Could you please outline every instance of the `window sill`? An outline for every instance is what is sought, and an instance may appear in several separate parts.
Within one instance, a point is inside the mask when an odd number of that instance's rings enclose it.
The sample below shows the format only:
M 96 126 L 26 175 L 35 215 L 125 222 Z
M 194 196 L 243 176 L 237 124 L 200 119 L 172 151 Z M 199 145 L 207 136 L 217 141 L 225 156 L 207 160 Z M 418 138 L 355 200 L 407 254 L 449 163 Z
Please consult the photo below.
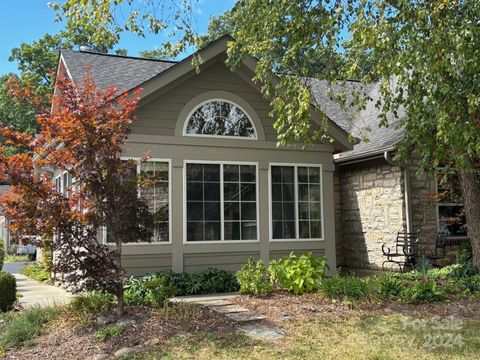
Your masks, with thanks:
M 145 242 L 127 243 L 121 245 L 124 246 L 129 246 L 127 247 L 133 246 L 137 246 L 141 245 L 144 246 L 163 245 L 172 245 L 172 242 L 170 241 L 168 242 Z M 114 246 L 116 245 L 112 243 L 108 243 L 105 245 L 110 246 Z
M 324 241 L 324 239 L 323 238 L 307 239 L 300 239 L 296 238 L 298 239 L 270 239 L 270 242 L 313 242 Z
M 257 240 L 220 240 L 216 241 L 185 241 L 182 243 L 186 245 L 205 244 L 237 244 L 254 243 L 258 243 L 261 241 Z

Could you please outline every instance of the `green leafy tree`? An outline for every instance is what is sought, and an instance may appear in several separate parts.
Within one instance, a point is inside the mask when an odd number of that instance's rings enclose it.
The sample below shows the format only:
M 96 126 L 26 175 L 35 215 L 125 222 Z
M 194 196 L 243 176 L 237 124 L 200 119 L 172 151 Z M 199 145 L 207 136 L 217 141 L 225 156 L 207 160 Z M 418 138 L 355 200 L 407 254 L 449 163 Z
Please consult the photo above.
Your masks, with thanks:
M 472 243 L 474 262 L 480 265 L 480 114 L 480 25 L 480 4 L 477 0 L 427 1 L 399 0 L 322 1 L 302 0 L 239 0 L 225 18 L 216 19 L 215 30 L 219 35 L 228 28 L 235 40 L 230 42 L 227 63 L 234 68 L 246 53 L 259 59 L 253 80 L 260 84 L 262 93 L 270 102 L 279 144 L 284 145 L 300 141 L 308 143 L 315 139 L 327 139 L 328 122 L 325 116 L 323 123 L 313 130 L 310 118 L 312 99 L 305 76 L 312 76 L 332 82 L 346 75 L 333 63 L 327 62 L 321 71 L 312 71 L 312 65 L 318 57 L 327 59 L 345 47 L 349 75 L 367 81 L 377 80 L 381 82 L 380 92 L 383 98 L 376 105 L 383 111 L 379 123 L 386 126 L 392 117 L 400 117 L 407 136 L 399 149 L 399 157 L 405 159 L 414 151 L 424 170 L 432 171 L 440 165 L 455 169 L 461 173 L 469 235 Z M 96 26 L 96 36 L 111 39 L 123 31 L 130 31 L 142 35 L 146 31 L 157 33 L 166 29 L 173 20 L 175 34 L 183 33 L 177 45 L 167 44 L 166 49 L 175 55 L 188 48 L 202 44 L 206 38 L 196 34 L 191 27 L 189 1 L 182 2 L 185 6 L 174 6 L 179 3 L 171 0 L 150 0 L 145 2 L 98 0 L 89 3 L 67 0 L 63 6 L 56 5 L 56 10 L 66 18 L 69 27 L 76 24 Z M 133 10 L 123 24 L 115 13 L 127 3 Z M 174 10 L 174 16 L 167 17 L 165 12 L 156 11 L 157 7 L 170 5 Z M 275 82 L 276 74 L 288 75 Z
M 14 97 L 11 96 L 10 91 L 10 81 L 21 82 L 21 80 L 17 75 L 11 74 L 0 76 L 0 122 L 7 126 L 9 126 L 18 131 L 22 131 L 33 134 L 39 130 L 35 118 L 36 112 L 36 108 L 27 103 L 20 101 Z
M 162 48 L 155 48 L 157 49 L 147 50 L 141 51 L 139 54 L 140 57 L 145 58 L 151 59 L 168 60 L 172 60 L 173 58 L 171 54 L 164 49 Z
M 389 117 L 404 113 L 400 118 L 407 135 L 399 149 L 399 158 L 407 161 L 413 151 L 418 157 L 423 170 L 432 171 L 439 167 L 445 167 L 459 171 L 463 190 L 469 237 L 472 243 L 475 264 L 480 266 L 480 60 L 480 4 L 477 0 L 431 1 L 416 1 L 398 0 L 385 2 L 369 0 L 361 3 L 352 15 L 350 50 L 351 55 L 368 56 L 374 65 L 365 79 L 379 78 L 381 82 L 382 103 L 378 106 L 383 110 L 380 122 L 384 125 L 388 124 Z M 353 60 L 350 73 L 355 74 L 357 64 Z

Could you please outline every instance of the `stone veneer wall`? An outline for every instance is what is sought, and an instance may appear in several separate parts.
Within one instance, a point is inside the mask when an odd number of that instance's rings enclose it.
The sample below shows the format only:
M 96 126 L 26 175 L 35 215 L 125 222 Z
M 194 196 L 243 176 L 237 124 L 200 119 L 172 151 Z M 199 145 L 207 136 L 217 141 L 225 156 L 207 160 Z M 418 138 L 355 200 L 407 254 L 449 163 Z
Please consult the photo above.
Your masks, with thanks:
M 366 162 L 342 166 L 338 166 L 334 184 L 335 194 L 335 211 L 337 250 L 337 263 L 341 266 L 353 268 L 380 268 L 384 259 L 381 249 L 382 243 L 387 242 L 393 246 L 397 232 L 406 229 L 406 214 L 404 196 L 404 176 L 402 167 L 392 165 L 381 159 Z M 434 253 L 437 231 L 437 211 L 436 204 L 431 201 L 431 195 L 436 192 L 436 182 L 434 177 L 429 175 L 418 176 L 416 172 L 417 168 L 413 166 L 410 170 L 410 178 L 412 221 L 412 231 L 420 231 L 419 244 L 419 255 Z M 458 246 L 446 246 L 446 258 L 437 261 L 437 265 L 447 265 L 455 262 Z
M 413 166 L 410 171 L 410 180 L 412 211 L 413 216 L 412 223 L 412 230 L 420 230 L 419 243 L 419 255 L 434 253 L 438 229 L 437 226 L 437 206 L 431 199 L 433 194 L 437 192 L 435 176 L 425 174 L 420 176 L 416 174 L 417 168 Z M 447 246 L 445 250 L 447 255 L 444 259 L 438 260 L 436 264 L 442 266 L 454 263 L 456 260 L 456 255 L 458 246 Z M 442 250 L 438 251 L 442 254 Z
M 382 159 L 373 161 L 338 167 L 339 184 L 336 189 L 339 193 L 335 196 L 341 200 L 336 205 L 337 223 L 342 227 L 337 230 L 337 239 L 340 239 L 337 252 L 341 252 L 342 256 L 337 262 L 343 266 L 354 268 L 380 268 L 384 259 L 381 248 L 384 241 L 393 245 L 397 232 L 405 228 L 405 212 L 403 190 L 403 172 L 400 167 L 391 165 Z

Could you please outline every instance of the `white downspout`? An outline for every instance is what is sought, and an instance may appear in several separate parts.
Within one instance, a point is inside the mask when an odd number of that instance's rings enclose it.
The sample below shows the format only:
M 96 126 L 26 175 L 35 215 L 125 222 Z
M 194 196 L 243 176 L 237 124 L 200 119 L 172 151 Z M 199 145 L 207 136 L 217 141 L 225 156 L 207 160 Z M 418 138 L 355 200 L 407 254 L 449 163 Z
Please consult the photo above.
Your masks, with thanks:
M 412 226 L 413 223 L 411 201 L 411 191 L 410 172 L 407 165 L 405 166 L 401 166 L 403 170 L 404 184 L 404 197 L 406 216 L 406 229 L 408 233 L 414 232 Z M 384 152 L 384 157 L 387 162 L 388 163 L 395 166 L 400 166 L 397 164 L 395 164 L 391 158 L 389 150 Z

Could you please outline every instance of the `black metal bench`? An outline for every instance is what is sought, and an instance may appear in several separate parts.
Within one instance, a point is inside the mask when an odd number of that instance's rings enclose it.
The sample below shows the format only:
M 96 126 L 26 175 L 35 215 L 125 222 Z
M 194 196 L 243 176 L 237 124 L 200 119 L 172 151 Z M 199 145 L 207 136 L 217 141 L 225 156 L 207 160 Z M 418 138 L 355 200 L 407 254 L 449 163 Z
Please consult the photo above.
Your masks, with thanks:
M 434 252 L 428 255 L 425 255 L 425 259 L 426 258 L 431 262 L 433 266 L 438 266 L 435 261 L 445 258 L 446 254 L 445 248 L 446 248 L 447 243 L 447 239 L 448 233 L 446 232 L 438 232 Z
M 382 249 L 383 255 L 387 258 L 382 264 L 382 270 L 384 270 L 387 263 L 394 264 L 399 267 L 401 272 L 405 271 L 407 267 L 414 269 L 415 267 L 416 257 L 418 253 L 418 244 L 419 232 L 398 232 L 396 239 L 395 244 L 392 248 L 388 247 L 386 243 L 382 244 Z

